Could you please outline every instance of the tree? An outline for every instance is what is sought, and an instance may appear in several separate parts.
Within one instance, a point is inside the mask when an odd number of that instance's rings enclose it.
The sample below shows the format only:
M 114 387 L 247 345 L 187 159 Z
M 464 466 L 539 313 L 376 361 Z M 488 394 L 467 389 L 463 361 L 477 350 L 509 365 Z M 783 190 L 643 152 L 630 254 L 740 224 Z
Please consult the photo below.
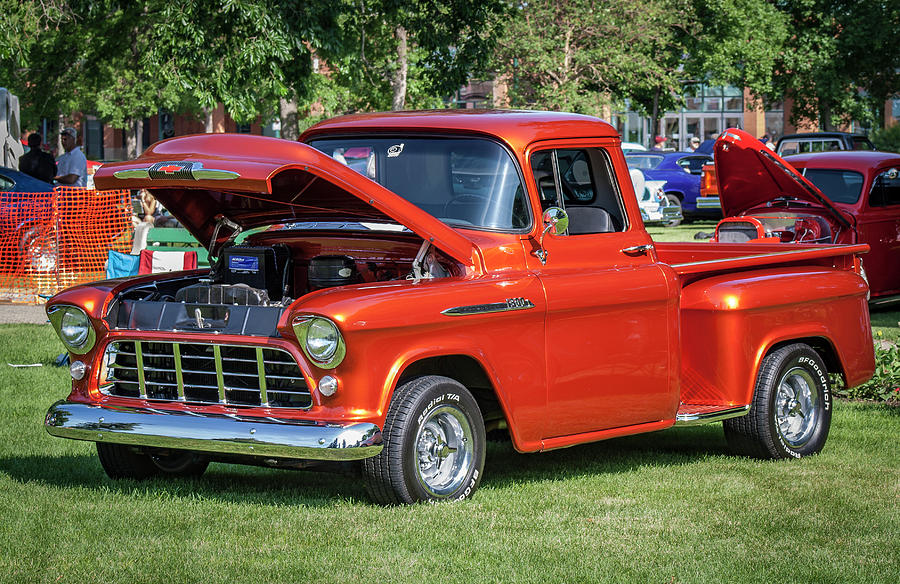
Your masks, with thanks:
M 444 97 L 450 95 L 467 82 L 470 74 L 483 69 L 488 62 L 493 44 L 493 29 L 505 7 L 503 0 L 447 0 L 443 2 L 402 2 L 398 0 L 344 0 L 339 25 L 342 34 L 338 51 L 326 50 L 321 53 L 329 68 L 332 104 L 327 104 L 339 111 L 352 111 L 442 106 Z
M 876 0 L 781 0 L 775 4 L 789 19 L 791 34 L 776 65 L 775 90 L 793 99 L 792 123 L 802 119 L 817 120 L 827 131 L 853 119 L 866 122 L 874 122 L 885 101 L 900 91 L 900 14 L 900 3 Z
M 695 20 L 694 33 L 684 40 L 685 51 L 684 66 L 686 76 L 716 85 L 731 85 L 750 89 L 756 96 L 774 98 L 779 96 L 773 90 L 773 83 L 788 34 L 788 18 L 767 0 L 693 0 L 693 12 Z
M 538 1 L 517 2 L 514 18 L 507 25 L 499 43 L 496 68 L 510 81 L 509 96 L 512 105 L 587 113 L 607 117 L 612 105 L 621 105 L 628 97 L 652 113 L 674 104 L 672 96 L 677 94 L 681 81 L 682 36 L 677 33 L 690 19 L 689 7 L 684 2 L 655 0 L 637 3 L 626 0 L 614 0 L 602 3 L 583 0 Z
M 10 89 L 20 98 L 23 127 L 36 128 L 41 118 L 51 118 L 63 111 L 71 111 L 80 104 L 80 96 L 71 91 L 82 73 L 77 52 L 72 46 L 71 31 L 79 26 L 77 19 L 66 0 L 46 0 L 42 2 L 23 2 L 16 0 L 0 0 L 0 85 Z

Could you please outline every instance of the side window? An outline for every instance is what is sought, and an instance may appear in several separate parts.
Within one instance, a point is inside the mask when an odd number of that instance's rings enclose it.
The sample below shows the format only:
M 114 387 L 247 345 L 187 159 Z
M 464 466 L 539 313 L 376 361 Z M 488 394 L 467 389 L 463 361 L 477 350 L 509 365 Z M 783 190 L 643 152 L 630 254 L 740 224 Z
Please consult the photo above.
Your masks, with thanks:
M 876 177 L 871 190 L 869 198 L 869 204 L 874 207 L 891 206 L 896 206 L 900 205 L 900 173 L 897 168 L 892 168 L 882 172 Z
M 796 154 L 800 151 L 800 147 L 798 142 L 794 141 L 786 141 L 781 143 L 779 155 L 784 156 Z
M 615 182 L 611 163 L 605 151 L 598 148 L 547 150 L 534 153 L 531 158 L 531 165 L 543 209 L 553 206 L 564 207 L 569 217 L 569 235 L 591 234 L 623 231 L 627 224 L 620 193 Z
M 712 162 L 712 158 L 691 156 L 679 159 L 677 163 L 687 172 L 693 175 L 702 175 L 702 165 Z

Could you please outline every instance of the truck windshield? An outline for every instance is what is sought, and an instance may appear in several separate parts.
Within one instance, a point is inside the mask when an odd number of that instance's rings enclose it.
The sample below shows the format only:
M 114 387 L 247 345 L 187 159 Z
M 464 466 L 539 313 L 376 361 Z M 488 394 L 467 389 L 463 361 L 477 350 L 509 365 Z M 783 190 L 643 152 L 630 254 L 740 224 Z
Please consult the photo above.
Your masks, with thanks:
M 862 173 L 848 170 L 830 169 L 816 169 L 806 168 L 801 171 L 803 175 L 821 190 L 829 200 L 836 203 L 854 204 L 859 200 L 864 180 Z
M 456 226 L 506 230 L 517 230 L 529 227 L 531 221 L 524 189 L 514 160 L 502 146 L 488 139 L 470 138 L 349 137 L 312 140 L 310 145 L 364 175 L 448 224 Z

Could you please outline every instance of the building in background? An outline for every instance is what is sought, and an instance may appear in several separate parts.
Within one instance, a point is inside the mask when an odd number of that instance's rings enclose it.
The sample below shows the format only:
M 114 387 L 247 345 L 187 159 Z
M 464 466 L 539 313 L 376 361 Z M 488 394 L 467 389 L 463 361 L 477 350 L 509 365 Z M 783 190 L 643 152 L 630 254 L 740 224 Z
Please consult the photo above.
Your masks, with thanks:
M 683 106 L 677 111 L 666 111 L 660 119 L 660 126 L 655 132 L 650 129 L 651 119 L 629 108 L 611 114 L 610 121 L 619 131 L 624 141 L 650 145 L 656 134 L 668 138 L 668 147 L 686 151 L 691 138 L 695 136 L 703 140 L 715 138 L 727 127 L 738 127 L 758 137 L 767 135 L 772 141 L 787 133 L 819 130 L 814 123 L 797 126 L 790 124 L 791 100 L 762 105 L 752 99 L 749 90 L 726 86 L 713 86 L 699 82 L 685 84 Z M 72 124 L 83 137 L 83 150 L 88 159 L 107 161 L 127 159 L 125 131 L 105 125 L 94 116 L 78 114 Z M 141 150 L 164 138 L 204 132 L 204 122 L 196 116 L 177 114 L 161 110 L 158 114 L 144 119 Z M 449 107 L 468 109 L 504 106 L 508 103 L 506 82 L 499 80 L 473 81 L 458 90 L 445 104 Z M 280 137 L 280 125 L 277 119 L 265 124 L 260 118 L 249 124 L 238 124 L 228 115 L 221 103 L 213 113 L 214 132 L 244 133 Z M 890 127 L 900 122 L 900 98 L 886 103 L 883 127 Z M 40 130 L 52 147 L 51 137 L 56 135 L 58 126 L 57 120 L 43 120 Z M 858 123 L 841 129 L 856 132 L 866 132 Z

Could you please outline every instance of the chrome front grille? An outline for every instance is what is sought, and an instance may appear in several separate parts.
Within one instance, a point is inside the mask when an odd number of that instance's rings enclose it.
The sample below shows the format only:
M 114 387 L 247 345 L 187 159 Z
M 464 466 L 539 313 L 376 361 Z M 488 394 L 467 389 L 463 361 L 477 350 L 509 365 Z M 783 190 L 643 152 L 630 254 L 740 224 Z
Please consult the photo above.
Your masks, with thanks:
M 289 352 L 278 348 L 255 346 L 135 340 L 123 340 L 110 343 L 106 350 L 100 385 L 101 392 L 109 395 L 132 398 L 236 406 L 260 406 L 280 408 L 307 408 L 311 406 L 311 394 L 297 363 Z

